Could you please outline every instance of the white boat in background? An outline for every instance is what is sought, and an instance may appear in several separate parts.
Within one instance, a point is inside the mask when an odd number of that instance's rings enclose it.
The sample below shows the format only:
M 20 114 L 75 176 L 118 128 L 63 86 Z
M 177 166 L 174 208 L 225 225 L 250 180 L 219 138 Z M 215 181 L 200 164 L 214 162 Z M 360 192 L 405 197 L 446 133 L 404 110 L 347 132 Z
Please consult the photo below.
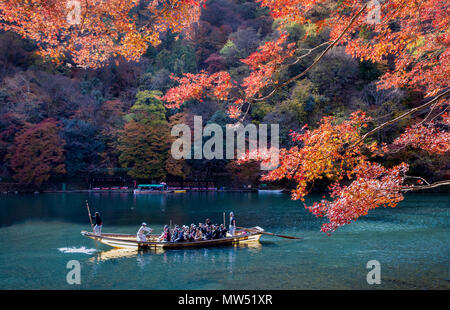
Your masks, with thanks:
M 139 184 L 137 188 L 133 191 L 135 195 L 136 194 L 146 194 L 169 193 L 173 192 L 172 190 L 168 190 L 168 186 L 164 183 L 159 183 L 161 184 Z
M 261 194 L 281 194 L 284 190 L 285 189 L 275 190 L 266 190 L 258 189 L 258 193 Z

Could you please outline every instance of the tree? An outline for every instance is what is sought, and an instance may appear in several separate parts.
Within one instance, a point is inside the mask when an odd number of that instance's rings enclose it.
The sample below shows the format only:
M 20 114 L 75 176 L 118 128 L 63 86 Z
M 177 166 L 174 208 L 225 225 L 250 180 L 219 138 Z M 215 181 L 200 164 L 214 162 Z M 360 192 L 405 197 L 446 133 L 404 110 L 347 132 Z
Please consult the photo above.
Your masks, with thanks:
M 134 178 L 145 180 L 150 179 L 163 180 L 166 176 L 166 164 L 170 143 L 169 139 L 170 135 L 169 125 L 165 117 L 165 109 L 162 102 L 157 97 L 162 94 L 157 91 L 143 91 L 136 95 L 136 102 L 131 109 L 132 112 L 125 117 L 127 121 L 119 138 L 119 145 L 118 147 L 120 152 L 119 161 L 123 167 L 130 168 L 128 174 Z
M 288 149 L 280 149 L 280 166 L 266 175 L 262 180 L 280 180 L 285 178 L 296 181 L 297 186 L 292 195 L 293 199 L 304 199 L 315 181 L 325 178 L 331 180 L 331 200 L 324 199 L 320 202 L 305 207 L 318 216 L 326 216 L 330 221 L 321 227 L 324 232 L 329 233 L 367 213 L 371 209 L 383 206 L 395 207 L 403 198 L 404 191 L 427 189 L 450 184 L 450 180 L 439 181 L 431 184 L 421 177 L 411 177 L 406 174 L 409 168 L 405 162 L 388 169 L 373 161 L 374 157 L 381 156 L 405 147 L 420 148 L 432 154 L 447 154 L 450 150 L 450 135 L 448 131 L 448 102 L 446 98 L 450 93 L 448 82 L 450 67 L 448 61 L 448 5 L 433 0 L 417 2 L 412 6 L 403 1 L 385 1 L 382 6 L 369 9 L 365 1 L 345 1 L 333 5 L 328 18 L 314 21 L 307 16 L 320 4 L 331 3 L 326 1 L 290 1 L 260 0 L 261 4 L 269 8 L 273 17 L 281 19 L 280 28 L 290 23 L 314 23 L 318 28 L 331 27 L 331 42 L 308 49 L 301 53 L 293 63 L 326 45 L 325 49 L 306 69 L 284 81 L 270 83 L 271 75 L 286 65 L 285 60 L 291 56 L 288 47 L 277 59 L 270 54 L 275 48 L 268 50 L 263 47 L 243 61 L 253 70 L 242 86 L 245 94 L 237 108 L 232 106 L 232 115 L 239 116 L 238 108 L 269 98 L 284 86 L 303 77 L 315 68 L 316 64 L 339 42 L 343 43 L 350 54 L 363 60 L 380 61 L 390 57 L 394 59 L 393 66 L 381 78 L 378 88 L 402 87 L 422 91 L 430 100 L 368 130 L 372 120 L 360 111 L 354 112 L 347 120 L 339 121 L 332 117 L 324 117 L 316 129 L 310 130 L 305 125 L 299 133 L 292 132 L 292 139 L 300 144 Z M 415 118 L 413 123 L 390 145 L 380 145 L 370 137 L 390 125 L 403 121 L 415 113 L 429 110 L 424 118 Z M 267 76 L 257 73 L 262 66 L 266 66 L 272 61 L 272 72 Z M 425 185 L 406 184 L 408 178 L 417 179 Z M 372 24 L 373 14 L 377 14 L 378 20 Z M 262 90 L 266 92 L 262 98 L 257 97 Z M 241 161 L 248 161 L 250 156 L 246 155 Z M 280 40 L 273 42 L 279 46 Z
M 185 179 L 190 172 L 190 168 L 184 158 L 176 159 L 172 156 L 171 150 L 169 150 L 169 155 L 166 162 L 165 167 L 167 173 L 173 176 Z M 169 125 L 171 129 L 176 125 L 181 124 L 187 124 L 186 112 L 180 112 L 173 115 L 169 118 Z M 168 137 L 171 145 L 176 139 L 176 137 Z M 184 150 L 179 150 L 182 151 Z
M 260 163 L 255 161 L 250 161 L 245 163 L 239 164 L 233 160 L 228 163 L 226 167 L 229 172 L 231 173 L 232 177 L 235 182 L 232 184 L 240 184 L 246 187 L 250 185 L 254 187 L 256 186 L 261 174 L 260 167 Z
M 39 49 L 39 54 L 60 62 L 66 55 L 70 55 L 77 66 L 96 68 L 105 64 L 113 57 L 120 56 L 127 60 L 138 60 L 146 51 L 148 46 L 161 44 L 159 34 L 170 30 L 177 33 L 189 28 L 192 23 L 198 20 L 203 0 L 176 0 L 172 1 L 158 0 L 134 1 L 120 0 L 97 1 L 65 0 L 5 0 L 0 3 L 0 29 L 11 30 L 37 42 Z
M 237 83 L 226 70 L 210 73 L 202 71 L 197 74 L 185 73 L 180 77 L 172 77 L 179 85 L 167 91 L 162 98 L 170 108 L 179 108 L 183 103 L 195 100 L 213 99 L 227 104 L 229 116 L 242 121 L 246 117 L 253 104 L 266 101 L 282 89 L 312 73 L 321 73 L 316 66 L 341 44 L 350 55 L 362 61 L 384 63 L 384 71 L 377 86 L 381 89 L 400 88 L 421 93 L 426 98 L 420 105 L 415 104 L 395 116 L 385 115 L 387 121 L 380 123 L 360 111 L 355 111 L 346 117 L 325 116 L 319 123 L 292 133 L 293 142 L 298 144 L 280 151 L 281 165 L 264 177 L 273 180 L 289 178 L 297 182 L 297 189 L 293 191 L 293 199 L 303 199 L 315 181 L 326 178 L 332 181 L 331 197 L 307 208 L 319 216 L 327 216 L 330 222 L 322 227 L 328 233 L 379 206 L 395 206 L 402 198 L 405 191 L 427 189 L 450 184 L 449 179 L 431 183 L 420 177 L 412 177 L 426 184 L 407 184 L 408 165 L 404 163 L 385 168 L 376 162 L 380 157 L 402 149 L 422 149 L 431 154 L 444 155 L 449 153 L 449 132 L 448 102 L 450 73 L 448 25 L 450 21 L 449 7 L 446 1 L 436 0 L 409 1 L 401 0 L 381 1 L 352 0 L 346 1 L 316 0 L 258 0 L 262 8 L 267 8 L 273 18 L 277 19 L 276 26 L 279 34 L 240 61 L 247 66 L 249 74 Z M 118 0 L 99 5 L 100 10 L 93 10 L 93 19 L 78 36 L 79 29 L 67 30 L 59 24 L 61 17 L 56 16 L 49 31 L 40 22 L 55 2 L 34 0 L 24 5 L 25 1 L 3 1 L 0 7 L 4 20 L 2 24 L 4 29 L 10 29 L 41 42 L 43 52 L 52 51 L 49 55 L 57 57 L 65 50 L 70 51 L 76 62 L 85 66 L 104 62 L 115 53 L 129 59 L 137 59 L 145 44 L 137 27 L 120 27 L 115 24 L 119 15 L 126 26 L 130 26 L 128 10 L 116 5 L 124 3 Z M 302 47 L 308 36 L 308 31 L 299 42 L 290 38 L 287 28 L 293 24 L 307 24 L 313 32 L 329 31 L 330 40 L 309 48 Z M 388 127 L 409 120 L 409 124 L 390 145 L 379 144 L 373 136 Z M 166 15 L 157 15 L 167 5 L 158 1 L 155 7 L 155 20 L 167 19 L 170 24 L 177 11 L 177 6 Z M 299 71 L 292 70 L 288 76 L 279 73 L 309 58 L 313 59 L 309 65 Z M 104 31 L 102 24 L 106 16 L 112 19 L 113 28 Z M 173 27 L 178 30 L 193 19 L 182 19 Z M 57 36 L 51 31 L 64 28 L 66 32 Z M 224 18 L 211 12 L 210 20 Z M 72 42 L 81 46 L 80 50 L 71 47 Z M 92 31 L 91 25 L 99 26 L 100 31 Z M 136 5 L 136 1 L 131 1 L 125 8 Z M 191 1 L 180 1 L 175 4 L 182 3 L 192 5 Z M 164 23 L 163 31 L 171 27 Z M 156 38 L 152 33 L 148 33 L 148 38 Z M 108 36 L 121 39 L 116 42 Z
M 32 184 L 39 188 L 45 182 L 53 175 L 65 173 L 64 157 L 64 149 L 65 141 L 59 135 L 61 124 L 53 119 L 47 119 L 37 124 L 28 124 L 23 131 L 17 134 L 14 141 L 14 145 L 10 149 L 6 159 L 9 159 L 11 168 L 15 173 L 13 177 L 21 183 L 26 184 Z
M 99 163 L 100 161 L 100 154 L 104 148 L 104 144 L 99 138 L 97 128 L 93 125 L 84 121 L 75 119 L 76 120 L 65 120 L 63 129 L 61 132 L 61 136 L 66 142 L 64 149 L 65 149 L 66 153 L 65 165 L 68 175 L 74 176 L 92 172 Z

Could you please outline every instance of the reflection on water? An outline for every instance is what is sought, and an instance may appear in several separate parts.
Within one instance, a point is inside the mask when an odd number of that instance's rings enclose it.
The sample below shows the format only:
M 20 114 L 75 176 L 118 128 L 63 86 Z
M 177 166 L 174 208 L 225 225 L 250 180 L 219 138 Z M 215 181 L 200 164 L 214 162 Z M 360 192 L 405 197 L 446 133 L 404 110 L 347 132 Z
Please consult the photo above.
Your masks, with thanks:
M 102 251 L 98 252 L 95 256 L 89 259 L 90 262 L 93 262 L 97 263 L 109 260 L 124 258 L 128 258 L 136 256 L 138 254 L 138 250 L 122 249 L 112 249 L 110 250 Z
M 258 241 L 252 241 L 252 242 L 236 244 L 232 246 L 209 247 L 201 248 L 177 249 L 150 248 L 148 249 L 123 249 L 115 248 L 97 252 L 94 256 L 89 259 L 89 262 L 96 264 L 100 264 L 106 261 L 111 261 L 123 259 L 136 259 L 137 264 L 140 269 L 144 270 L 146 266 L 152 262 L 152 256 L 157 255 L 161 256 L 163 264 L 179 264 L 188 266 L 192 266 L 194 264 L 200 264 L 206 260 L 214 263 L 221 260 L 226 256 L 226 268 L 229 274 L 233 272 L 233 264 L 236 258 L 236 252 L 240 249 L 246 249 L 251 252 L 256 253 L 262 250 L 262 244 Z

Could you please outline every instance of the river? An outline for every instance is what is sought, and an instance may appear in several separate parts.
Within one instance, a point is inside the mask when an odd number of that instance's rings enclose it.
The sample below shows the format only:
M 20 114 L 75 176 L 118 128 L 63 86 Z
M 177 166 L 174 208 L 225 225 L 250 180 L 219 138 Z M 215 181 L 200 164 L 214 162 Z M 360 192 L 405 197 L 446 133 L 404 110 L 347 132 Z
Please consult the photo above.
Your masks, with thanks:
M 0 289 L 306 289 L 450 289 L 449 264 L 450 244 L 449 240 L 450 194 L 410 194 L 395 208 L 381 208 L 370 211 L 368 216 L 342 228 L 330 237 L 319 231 L 323 219 L 316 218 L 298 202 L 290 200 L 289 195 L 268 193 L 202 193 L 137 195 L 122 193 L 56 193 L 31 195 L 0 195 Z M 81 236 L 80 231 L 90 229 L 84 200 L 89 200 L 91 212 L 99 211 L 104 221 L 103 232 L 135 233 L 144 220 L 156 231 L 160 232 L 165 223 L 188 224 L 202 222 L 208 217 L 215 223 L 223 223 L 223 212 L 235 211 L 238 226 L 260 226 L 270 232 L 303 237 L 303 240 L 290 240 L 264 235 L 260 242 L 254 245 L 151 252 L 117 251 Z M 67 264 L 71 260 L 79 260 L 81 268 L 81 284 L 69 285 L 66 280 Z M 368 284 L 366 278 L 368 272 L 367 263 L 370 259 L 379 261 L 381 269 L 381 284 Z

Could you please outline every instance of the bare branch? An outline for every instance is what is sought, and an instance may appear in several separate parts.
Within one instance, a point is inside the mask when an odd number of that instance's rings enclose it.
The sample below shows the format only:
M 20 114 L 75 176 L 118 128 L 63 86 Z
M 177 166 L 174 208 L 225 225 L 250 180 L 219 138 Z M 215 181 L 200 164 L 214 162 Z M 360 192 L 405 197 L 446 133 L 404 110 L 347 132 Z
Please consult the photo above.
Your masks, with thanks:
M 429 107 L 430 106 L 434 104 L 441 99 L 449 95 L 450 93 L 450 87 L 444 91 L 428 102 L 420 106 L 411 109 L 397 117 L 386 122 L 376 127 L 362 136 L 362 137 L 358 143 L 364 140 L 371 135 L 390 125 L 395 123 L 405 118 L 410 115 Z
M 450 185 L 450 180 L 445 180 L 437 182 L 431 184 L 418 186 L 407 186 L 400 188 L 400 191 L 406 192 L 411 191 L 421 190 L 430 189 L 442 186 Z
M 411 176 L 407 176 L 406 174 L 405 179 L 410 178 L 422 180 L 424 182 L 428 185 L 430 185 L 430 183 L 423 178 L 421 177 Z
M 310 66 L 301 73 L 291 78 L 286 81 L 275 86 L 273 90 L 267 95 L 263 97 L 259 98 L 254 97 L 247 100 L 249 105 L 247 110 L 241 118 L 242 121 L 246 116 L 249 110 L 252 103 L 255 102 L 259 102 L 267 99 L 274 95 L 276 91 L 283 87 L 300 78 L 307 74 L 328 52 L 339 42 L 344 35 L 351 27 L 355 21 L 363 12 L 367 8 L 367 3 L 362 6 L 362 7 L 357 14 L 353 16 L 349 23 L 346 27 L 333 42 L 329 44 L 327 48 L 322 52 Z M 314 50 L 319 47 L 328 43 L 329 42 L 325 42 L 313 48 L 306 54 L 302 56 L 299 56 L 300 59 L 307 55 Z M 299 59 L 293 63 L 295 64 Z

